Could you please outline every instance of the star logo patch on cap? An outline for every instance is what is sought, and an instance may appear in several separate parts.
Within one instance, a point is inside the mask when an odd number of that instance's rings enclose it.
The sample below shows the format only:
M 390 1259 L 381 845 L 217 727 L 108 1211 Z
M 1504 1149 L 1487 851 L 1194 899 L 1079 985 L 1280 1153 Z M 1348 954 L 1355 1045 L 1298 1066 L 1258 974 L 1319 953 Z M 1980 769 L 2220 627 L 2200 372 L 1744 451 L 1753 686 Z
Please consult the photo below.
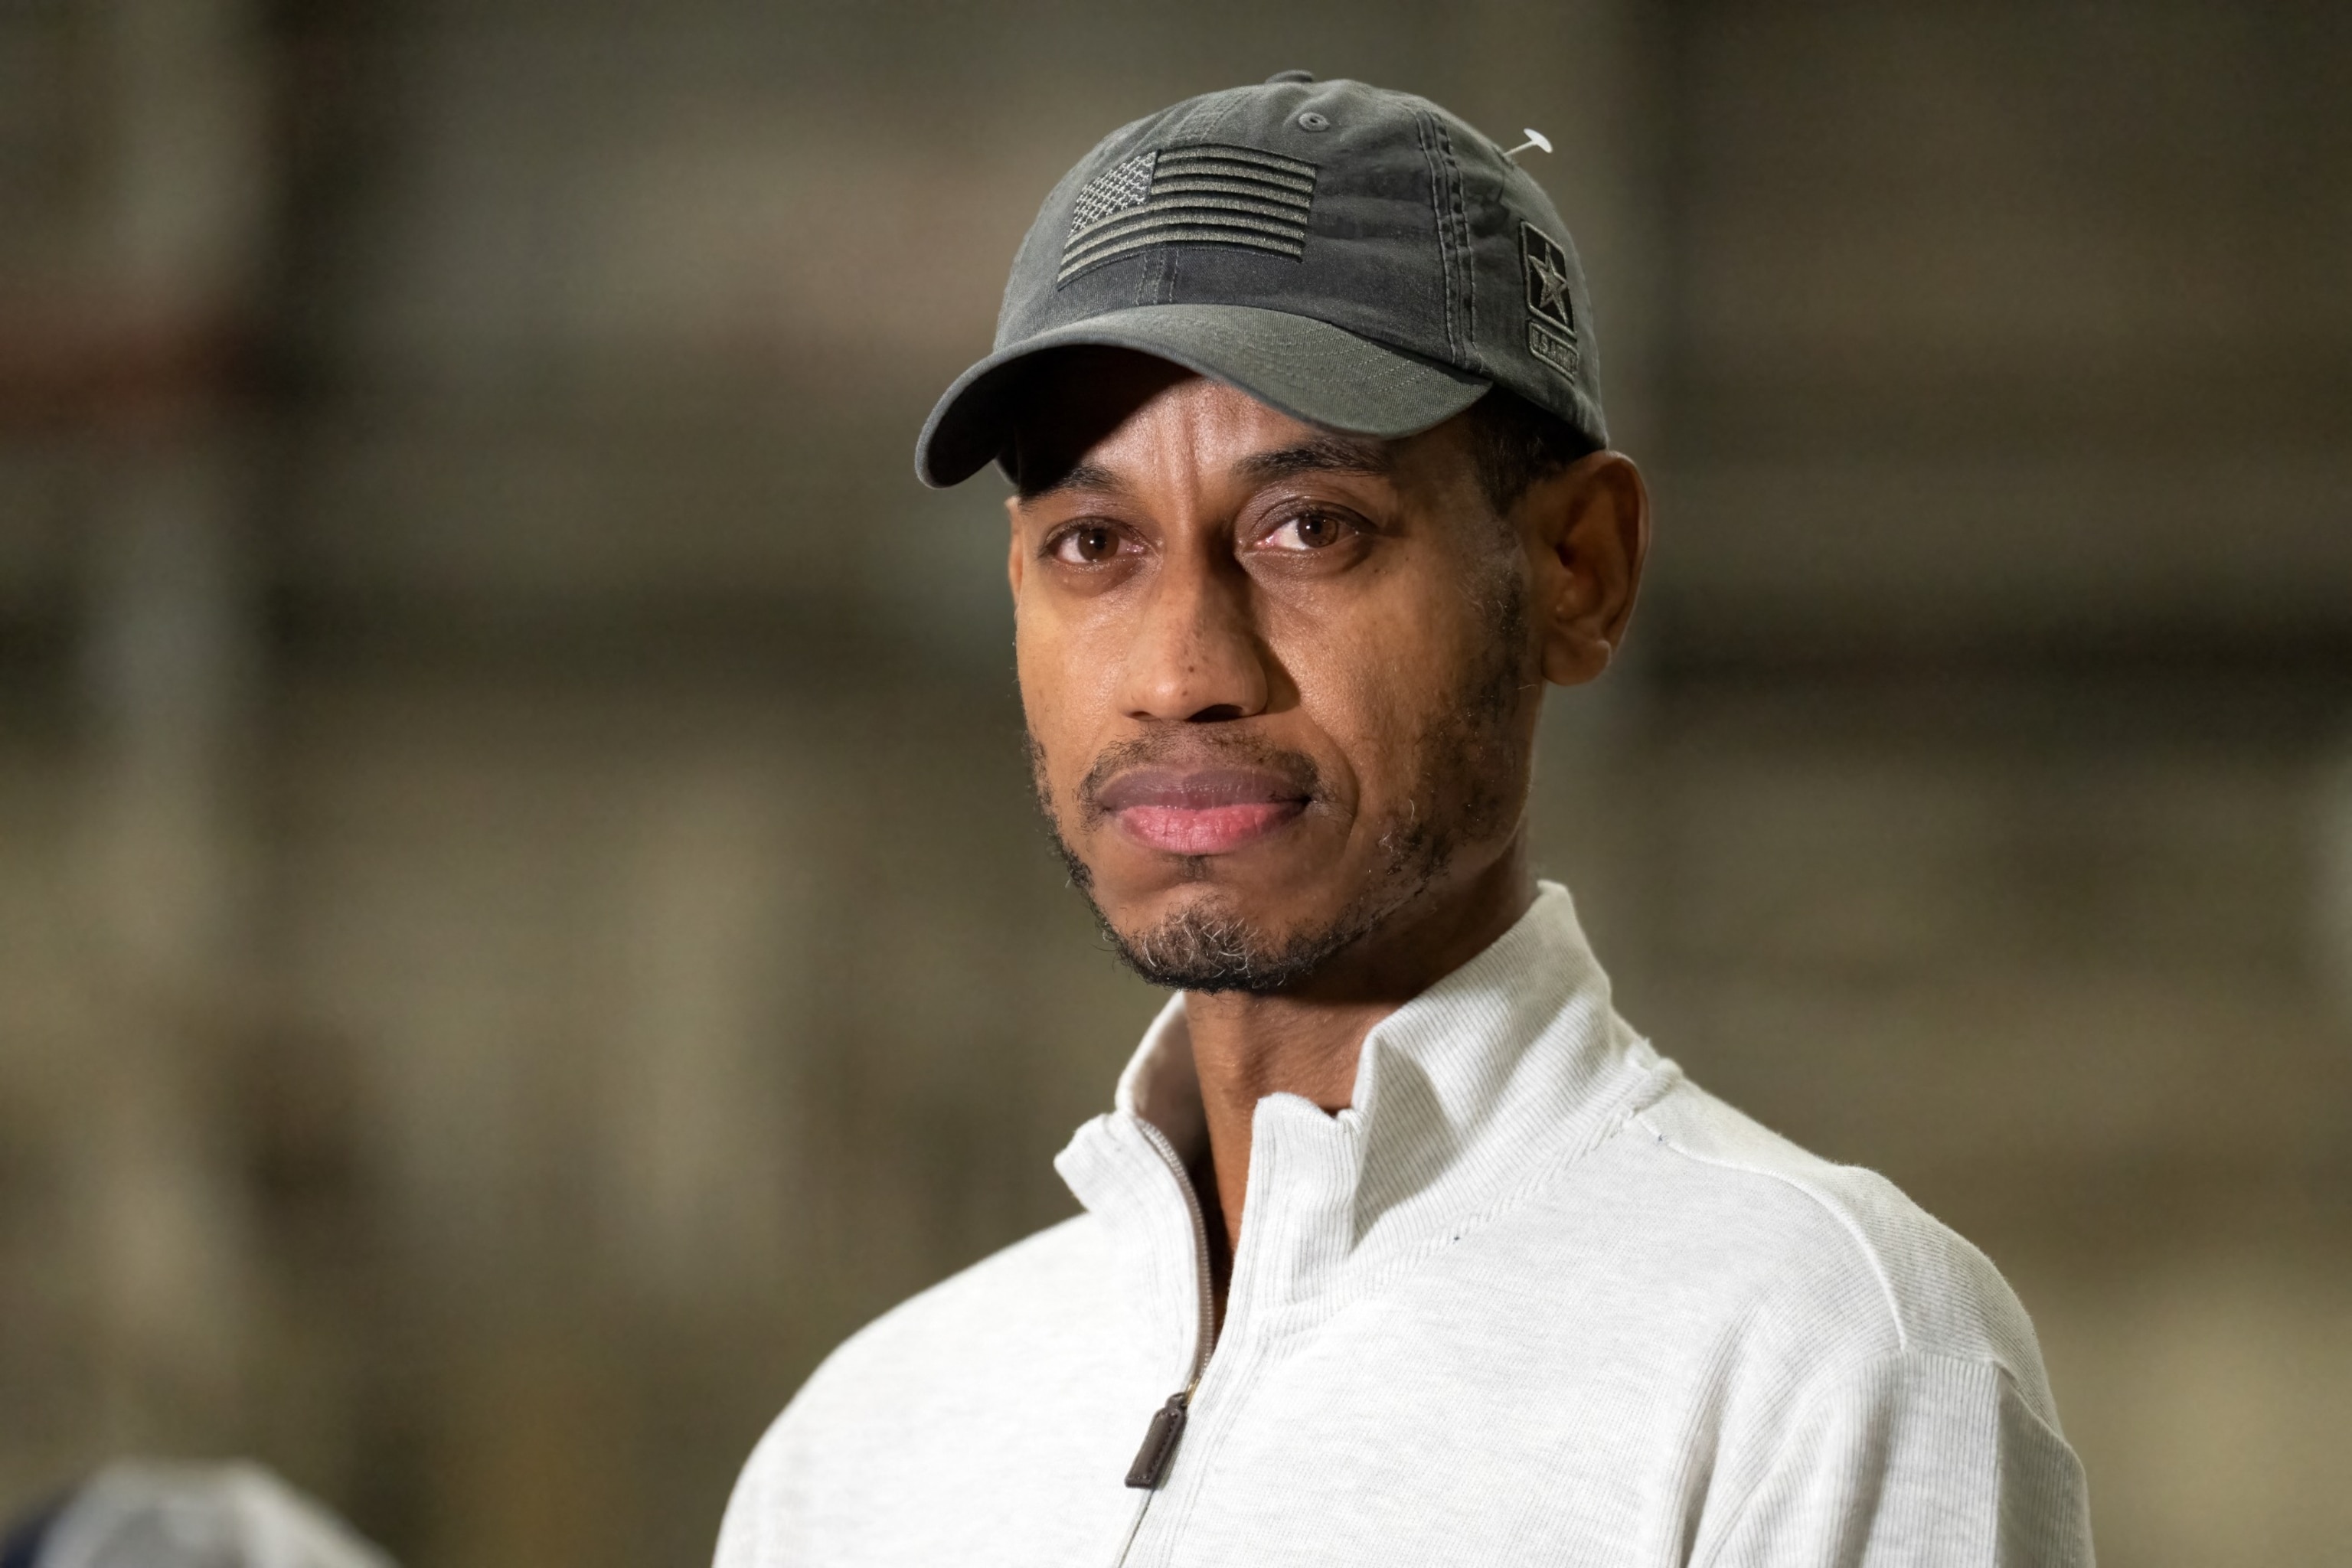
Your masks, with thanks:
M 1564 374 L 1573 378 L 1580 363 L 1570 289 L 1570 263 L 1566 249 L 1532 224 L 1521 222 L 1522 253 L 1529 321 L 1528 331 L 1529 352 Z

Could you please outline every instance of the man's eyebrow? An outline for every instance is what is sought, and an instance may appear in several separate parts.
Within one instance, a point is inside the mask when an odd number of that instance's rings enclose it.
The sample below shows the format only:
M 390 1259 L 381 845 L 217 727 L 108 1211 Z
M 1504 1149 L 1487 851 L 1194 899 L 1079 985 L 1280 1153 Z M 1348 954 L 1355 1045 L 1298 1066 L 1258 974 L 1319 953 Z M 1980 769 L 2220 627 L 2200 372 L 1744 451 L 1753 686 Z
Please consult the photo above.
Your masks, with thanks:
M 1024 486 L 1019 492 L 1021 500 L 1025 503 L 1064 491 L 1087 491 L 1117 495 L 1128 494 L 1130 488 L 1111 469 L 1099 464 L 1081 461 L 1057 475 L 1048 482 L 1034 488 Z
M 1233 465 L 1235 475 L 1258 486 L 1304 472 L 1332 472 L 1385 476 L 1392 471 L 1388 443 L 1318 435 L 1277 449 L 1253 454 Z M 1081 491 L 1114 495 L 1129 495 L 1132 488 L 1108 467 L 1083 460 L 1034 489 L 1024 487 L 1019 494 L 1024 503 L 1064 492 Z
M 1303 473 L 1329 472 L 1385 476 L 1393 470 L 1388 443 L 1320 435 L 1275 450 L 1255 454 L 1234 465 L 1236 475 L 1259 485 Z

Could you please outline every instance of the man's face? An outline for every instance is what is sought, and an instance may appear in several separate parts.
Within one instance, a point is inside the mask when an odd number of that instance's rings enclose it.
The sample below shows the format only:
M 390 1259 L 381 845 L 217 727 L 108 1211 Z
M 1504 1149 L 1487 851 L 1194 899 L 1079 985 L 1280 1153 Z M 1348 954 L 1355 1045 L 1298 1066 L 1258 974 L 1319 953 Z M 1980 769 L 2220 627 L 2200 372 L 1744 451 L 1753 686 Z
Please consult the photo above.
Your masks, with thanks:
M 1220 384 L 1137 356 L 1104 353 L 1067 362 L 1033 404 L 1020 451 L 1026 494 L 1009 502 L 1019 671 L 1041 802 L 1073 871 L 1123 952 L 1148 978 L 1192 990 L 1288 990 L 1400 911 L 1495 865 L 1518 831 L 1543 675 L 1529 616 L 1527 551 L 1482 491 L 1461 421 L 1397 443 L 1332 436 Z

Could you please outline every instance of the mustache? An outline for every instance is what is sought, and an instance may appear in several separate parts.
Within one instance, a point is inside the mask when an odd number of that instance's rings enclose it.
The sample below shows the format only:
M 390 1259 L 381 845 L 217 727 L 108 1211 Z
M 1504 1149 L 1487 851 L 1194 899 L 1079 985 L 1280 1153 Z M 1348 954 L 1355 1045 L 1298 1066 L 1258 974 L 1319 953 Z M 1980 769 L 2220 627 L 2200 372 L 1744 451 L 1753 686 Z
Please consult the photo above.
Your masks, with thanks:
M 1118 779 L 1143 769 L 1207 773 L 1212 771 L 1267 775 L 1280 782 L 1283 795 L 1312 805 L 1324 796 L 1318 769 L 1310 755 L 1277 747 L 1256 736 L 1213 731 L 1156 731 L 1114 743 L 1102 751 L 1075 790 L 1075 803 L 1084 821 L 1098 822 L 1116 807 L 1104 799 Z

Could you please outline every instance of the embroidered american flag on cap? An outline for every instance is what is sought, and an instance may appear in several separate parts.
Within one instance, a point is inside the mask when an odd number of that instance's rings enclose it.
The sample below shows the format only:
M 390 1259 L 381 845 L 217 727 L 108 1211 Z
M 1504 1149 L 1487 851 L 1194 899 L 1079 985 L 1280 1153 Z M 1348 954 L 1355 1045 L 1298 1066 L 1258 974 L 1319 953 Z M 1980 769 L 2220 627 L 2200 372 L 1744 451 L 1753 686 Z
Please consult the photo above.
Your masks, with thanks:
M 1150 150 L 1114 165 L 1087 183 L 1075 201 L 1056 286 L 1101 263 L 1160 244 L 1221 245 L 1258 250 L 1296 259 L 1303 256 L 1316 180 L 1316 164 L 1256 149 L 1222 144 L 1198 144 Z

